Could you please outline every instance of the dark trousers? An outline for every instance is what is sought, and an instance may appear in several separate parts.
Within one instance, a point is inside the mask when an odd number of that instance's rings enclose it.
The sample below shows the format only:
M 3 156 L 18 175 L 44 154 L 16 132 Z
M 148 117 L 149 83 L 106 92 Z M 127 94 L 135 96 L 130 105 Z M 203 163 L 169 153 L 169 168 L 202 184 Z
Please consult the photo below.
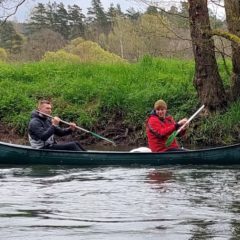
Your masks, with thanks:
M 77 142 L 74 141 L 72 142 L 57 144 L 54 144 L 50 146 L 47 146 L 46 149 L 59 150 L 63 150 L 78 151 L 87 151 Z

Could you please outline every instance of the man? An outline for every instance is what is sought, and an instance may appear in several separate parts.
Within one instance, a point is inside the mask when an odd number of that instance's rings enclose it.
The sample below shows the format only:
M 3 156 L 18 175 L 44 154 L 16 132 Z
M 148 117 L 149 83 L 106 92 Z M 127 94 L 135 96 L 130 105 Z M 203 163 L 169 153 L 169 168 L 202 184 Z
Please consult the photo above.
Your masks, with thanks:
M 31 119 L 29 123 L 28 130 L 29 141 L 32 147 L 38 149 L 43 149 L 64 150 L 81 151 L 85 151 L 78 142 L 74 142 L 76 141 L 61 144 L 57 144 L 54 138 L 54 135 L 60 136 L 64 136 L 69 135 L 74 131 L 76 127 L 76 123 L 70 123 L 70 128 L 59 128 L 59 124 L 61 120 L 59 117 L 54 117 L 51 119 L 43 114 L 51 115 L 52 111 L 52 106 L 50 101 L 46 100 L 42 100 L 38 102 L 38 111 L 34 111 L 32 114 Z M 42 114 L 38 112 L 44 113 Z
M 166 147 L 166 142 L 168 138 L 174 131 L 178 129 L 187 122 L 187 119 L 185 118 L 181 120 L 176 123 L 173 118 L 172 116 L 166 116 L 167 112 L 167 106 L 166 102 L 162 100 L 157 100 L 154 105 L 154 109 L 151 114 L 147 121 L 146 127 L 146 131 L 148 140 L 149 148 L 154 152 L 176 151 L 181 151 L 181 149 L 175 138 L 174 140 L 169 147 Z

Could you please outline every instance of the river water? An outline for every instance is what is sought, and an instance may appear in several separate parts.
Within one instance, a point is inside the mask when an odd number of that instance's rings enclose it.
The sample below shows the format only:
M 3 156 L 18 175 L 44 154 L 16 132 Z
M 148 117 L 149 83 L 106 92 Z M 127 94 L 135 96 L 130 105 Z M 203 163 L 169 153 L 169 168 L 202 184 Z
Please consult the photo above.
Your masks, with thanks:
M 51 240 L 99 240 L 103 239 L 116 240 L 145 240 L 169 239 L 173 240 L 192 239 L 240 239 L 240 167 L 180 167 L 149 168 L 137 167 L 127 168 L 115 167 L 93 168 L 53 167 L 41 166 L 9 167 L 0 167 L 0 239 L 23 240 L 29 239 L 40 240 L 46 239 Z

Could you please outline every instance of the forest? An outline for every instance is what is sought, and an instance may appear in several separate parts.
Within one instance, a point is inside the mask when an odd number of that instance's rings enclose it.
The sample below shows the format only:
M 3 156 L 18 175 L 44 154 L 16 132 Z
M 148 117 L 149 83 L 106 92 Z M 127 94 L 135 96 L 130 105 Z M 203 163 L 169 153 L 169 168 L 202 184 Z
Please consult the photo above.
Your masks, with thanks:
M 28 20 L 23 23 L 19 23 L 10 21 L 6 21 L 1 27 L 0 47 L 7 51 L 9 59 L 15 61 L 39 61 L 47 51 L 55 51 L 61 49 L 70 41 L 79 37 L 97 43 L 104 49 L 121 57 L 131 62 L 135 62 L 145 55 L 150 55 L 156 57 L 175 57 L 188 59 L 193 57 L 190 34 L 188 19 L 188 4 L 182 1 L 180 7 L 170 6 L 169 10 L 160 9 L 155 6 L 148 6 L 145 12 L 138 12 L 133 7 L 123 12 L 119 4 L 115 5 L 112 3 L 109 9 L 105 10 L 102 6 L 100 0 L 93 0 L 92 5 L 85 16 L 83 13 L 80 5 L 70 5 L 66 6 L 62 3 L 55 2 L 46 4 L 38 3 L 32 10 Z M 225 20 L 218 19 L 213 12 L 210 12 L 210 18 L 212 25 L 223 30 L 226 26 Z M 229 44 L 221 39 L 215 39 L 219 53 L 223 52 L 230 54 Z

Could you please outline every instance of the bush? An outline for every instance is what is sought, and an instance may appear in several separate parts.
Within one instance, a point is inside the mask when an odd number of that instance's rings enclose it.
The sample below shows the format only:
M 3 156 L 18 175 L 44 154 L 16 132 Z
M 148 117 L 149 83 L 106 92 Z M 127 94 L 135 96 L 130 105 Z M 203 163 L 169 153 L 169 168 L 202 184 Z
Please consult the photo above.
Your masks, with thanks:
M 0 48 L 0 61 L 6 61 L 8 57 L 7 54 L 6 50 L 2 48 Z
M 69 53 L 64 50 L 60 50 L 56 52 L 46 52 L 42 60 L 44 61 L 53 62 L 58 62 L 75 63 L 80 63 L 80 59 L 77 55 Z
M 52 62 L 60 61 L 74 63 L 91 63 L 89 62 L 96 63 L 106 63 L 104 64 L 113 63 L 120 63 L 127 62 L 118 56 L 103 49 L 96 43 L 90 41 L 86 41 L 81 38 L 76 38 L 78 39 L 73 40 L 68 46 L 63 49 L 56 52 L 48 52 L 44 55 L 43 60 L 44 61 L 54 61 Z

